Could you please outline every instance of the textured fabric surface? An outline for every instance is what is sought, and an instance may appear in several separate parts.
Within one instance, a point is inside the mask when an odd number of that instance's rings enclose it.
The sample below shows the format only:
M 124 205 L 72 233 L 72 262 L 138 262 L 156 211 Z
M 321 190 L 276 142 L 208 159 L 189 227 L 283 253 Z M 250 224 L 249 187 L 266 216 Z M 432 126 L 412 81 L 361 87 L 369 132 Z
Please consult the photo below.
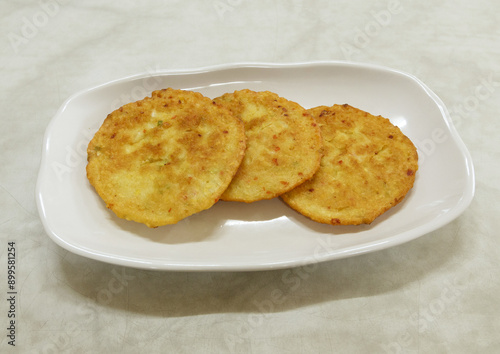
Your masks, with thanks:
M 7 300 L 8 242 L 16 242 L 16 270 L 15 319 L 7 317 L 12 307 L 9 301 L 0 301 L 0 353 L 13 349 L 27 353 L 354 353 L 500 353 L 500 282 L 500 217 L 499 119 L 500 105 L 500 2 L 492 0 L 460 1 L 337 1 L 273 0 L 157 1 L 143 2 L 107 1 L 30 0 L 0 2 L 0 26 L 3 30 L 0 49 L 1 132 L 0 137 L 0 289 Z M 414 241 L 378 252 L 299 268 L 252 272 L 189 273 L 147 271 L 106 264 L 76 255 L 56 245 L 46 234 L 39 217 L 34 196 L 44 133 L 49 121 L 68 97 L 81 90 L 134 74 L 170 69 L 186 69 L 237 62 L 302 62 L 321 60 L 344 60 L 383 65 L 413 74 L 427 84 L 447 105 L 457 129 L 471 153 L 476 171 L 476 195 L 469 208 L 451 223 Z M 10 345 L 10 320 L 15 320 L 15 348 Z M 417 146 L 431 153 L 438 143 Z

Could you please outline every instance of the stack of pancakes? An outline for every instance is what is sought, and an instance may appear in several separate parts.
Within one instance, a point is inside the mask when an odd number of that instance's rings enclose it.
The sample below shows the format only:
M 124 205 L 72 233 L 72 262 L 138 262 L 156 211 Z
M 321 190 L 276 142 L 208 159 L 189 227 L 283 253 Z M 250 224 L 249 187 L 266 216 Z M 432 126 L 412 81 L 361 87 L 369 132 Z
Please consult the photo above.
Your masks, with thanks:
M 401 201 L 413 185 L 418 165 L 417 149 L 408 138 L 386 118 L 376 116 L 347 105 L 322 106 L 306 110 L 298 104 L 269 91 L 257 92 L 246 89 L 225 94 L 212 100 L 196 92 L 168 88 L 153 92 L 151 96 L 139 101 L 127 104 L 109 114 L 88 146 L 87 177 L 105 203 L 118 217 L 143 223 L 150 227 L 173 224 L 193 214 L 209 208 L 219 200 L 250 203 L 279 196 L 293 209 L 318 222 L 336 225 L 354 225 L 371 222 L 378 216 Z

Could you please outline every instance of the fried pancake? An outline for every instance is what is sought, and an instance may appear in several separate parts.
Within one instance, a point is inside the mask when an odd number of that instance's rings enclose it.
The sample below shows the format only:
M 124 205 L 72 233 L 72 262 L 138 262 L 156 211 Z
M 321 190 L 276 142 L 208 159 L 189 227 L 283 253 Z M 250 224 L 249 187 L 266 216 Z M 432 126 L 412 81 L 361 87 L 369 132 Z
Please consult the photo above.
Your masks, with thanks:
M 231 181 L 244 155 L 245 139 L 243 124 L 228 111 L 216 105 L 208 98 L 194 92 L 170 89 L 153 92 L 151 97 L 125 105 L 109 114 L 89 144 L 88 151 L 87 177 L 106 204 L 118 217 L 143 223 L 150 227 L 173 224 L 188 216 L 211 207 L 220 197 Z
M 265 199 L 270 199 L 290 190 L 312 177 L 318 168 L 321 156 L 320 150 L 322 145 L 320 131 L 314 119 L 298 104 L 281 97 L 269 91 L 257 92 L 246 89 L 223 95 L 213 100 L 218 104 L 229 109 L 234 115 L 244 121 L 247 146 L 245 155 L 239 169 L 229 187 L 223 194 L 221 199 L 227 201 L 239 201 L 248 203 Z
M 402 132 L 387 119 L 380 116 L 375 116 L 347 105 L 335 105 L 331 107 L 322 106 L 308 110 L 318 123 L 323 137 L 324 149 L 320 168 L 313 178 L 291 191 L 281 196 L 284 201 L 295 210 L 318 222 L 336 225 L 354 225 L 372 222 L 375 218 L 402 201 L 407 193 L 413 186 L 418 165 L 418 158 L 415 146 Z

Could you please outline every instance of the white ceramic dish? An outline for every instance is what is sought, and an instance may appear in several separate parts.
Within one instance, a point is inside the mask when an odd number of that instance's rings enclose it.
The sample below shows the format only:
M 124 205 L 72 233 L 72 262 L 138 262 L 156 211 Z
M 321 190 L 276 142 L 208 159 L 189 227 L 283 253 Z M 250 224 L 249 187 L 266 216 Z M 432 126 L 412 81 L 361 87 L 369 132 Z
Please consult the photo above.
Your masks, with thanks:
M 259 270 L 290 267 L 341 258 L 383 249 L 409 241 L 445 225 L 462 213 L 471 202 L 474 192 L 474 172 L 470 155 L 453 126 L 445 106 L 437 96 L 416 78 L 398 71 L 378 66 L 338 62 L 296 64 L 244 64 L 205 68 L 194 71 L 147 73 L 108 83 L 76 94 L 65 102 L 47 128 L 36 193 L 39 212 L 48 235 L 60 246 L 79 255 L 115 264 L 140 268 L 164 270 L 223 271 Z M 143 98 L 153 90 L 166 87 L 171 87 L 198 91 L 211 98 L 242 88 L 273 91 L 306 107 L 347 103 L 376 115 L 386 116 L 415 143 L 419 151 L 420 166 L 414 187 L 402 203 L 381 216 L 370 225 L 356 226 L 333 226 L 316 223 L 295 212 L 278 199 L 249 204 L 230 202 L 220 202 L 210 209 L 192 216 L 174 225 L 151 229 L 136 223 L 119 219 L 108 210 L 88 182 L 85 173 L 87 144 L 108 113 L 125 103 Z

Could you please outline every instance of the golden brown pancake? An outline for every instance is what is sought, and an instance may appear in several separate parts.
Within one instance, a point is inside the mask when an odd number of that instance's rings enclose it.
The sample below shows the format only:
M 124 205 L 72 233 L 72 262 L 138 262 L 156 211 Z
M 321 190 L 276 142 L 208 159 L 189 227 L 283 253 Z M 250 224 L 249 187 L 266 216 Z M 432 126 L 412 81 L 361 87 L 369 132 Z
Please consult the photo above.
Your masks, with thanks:
M 295 210 L 318 222 L 336 225 L 354 225 L 372 222 L 375 218 L 402 201 L 413 185 L 418 167 L 418 158 L 415 146 L 402 132 L 387 119 L 380 116 L 376 116 L 347 105 L 335 105 L 331 107 L 322 106 L 307 110 L 320 125 L 324 146 L 321 166 L 313 178 L 289 192 L 281 196 L 284 201 Z
M 87 174 L 89 180 L 106 204 L 118 217 L 143 223 L 150 227 L 175 223 L 188 216 L 211 207 L 220 197 L 231 181 L 244 155 L 245 139 L 243 124 L 228 111 L 220 107 L 199 93 L 172 89 L 153 91 L 152 96 L 137 102 L 127 104 L 108 115 L 104 122 L 89 144 Z
M 226 191 L 222 195 L 221 200 L 231 201 L 252 202 L 265 199 L 270 199 L 290 190 L 310 178 L 318 169 L 321 156 L 321 137 L 319 129 L 314 119 L 298 104 L 281 97 L 269 91 L 255 92 L 247 89 L 225 94 L 213 100 L 218 104 L 228 109 L 244 122 L 247 141 L 247 147 L 244 158 L 237 173 Z

